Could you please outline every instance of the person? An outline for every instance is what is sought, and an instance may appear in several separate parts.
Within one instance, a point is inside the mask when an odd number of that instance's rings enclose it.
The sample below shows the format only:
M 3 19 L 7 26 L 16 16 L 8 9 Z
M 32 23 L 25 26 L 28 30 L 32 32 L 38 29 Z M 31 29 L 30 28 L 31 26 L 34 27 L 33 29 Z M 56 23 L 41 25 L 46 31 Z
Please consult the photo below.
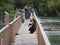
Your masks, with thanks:
M 8 15 L 10 14 L 6 11 L 4 11 L 5 16 L 6 15 Z
M 27 8 L 29 15 L 29 19 L 30 17 L 30 16 L 32 12 L 32 10 L 30 9 L 32 9 L 30 5 L 29 4 Z
M 22 15 L 22 10 L 21 9 L 17 9 L 16 13 L 14 18 L 19 17 L 17 16 Z
M 26 10 L 22 9 L 22 19 L 23 21 L 22 22 L 26 21 L 25 20 L 25 11 Z
M 22 9 L 22 15 L 25 20 L 25 11 L 26 10 Z
M 25 18 L 28 19 L 29 17 L 29 13 L 26 7 L 25 10 Z
M 30 18 L 30 8 L 32 7 L 26 6 L 25 7 L 25 18 L 28 19 Z
M 21 15 L 22 15 L 22 9 L 19 9 L 16 13 L 18 16 Z

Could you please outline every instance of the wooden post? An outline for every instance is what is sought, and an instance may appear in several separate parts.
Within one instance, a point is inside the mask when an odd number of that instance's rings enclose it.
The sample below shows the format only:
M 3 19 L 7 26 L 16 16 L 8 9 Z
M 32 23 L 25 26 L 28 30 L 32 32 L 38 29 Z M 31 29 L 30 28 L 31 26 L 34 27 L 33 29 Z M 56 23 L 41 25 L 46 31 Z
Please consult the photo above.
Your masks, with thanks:
M 9 24 L 9 15 L 5 15 L 4 17 L 4 21 L 5 25 Z

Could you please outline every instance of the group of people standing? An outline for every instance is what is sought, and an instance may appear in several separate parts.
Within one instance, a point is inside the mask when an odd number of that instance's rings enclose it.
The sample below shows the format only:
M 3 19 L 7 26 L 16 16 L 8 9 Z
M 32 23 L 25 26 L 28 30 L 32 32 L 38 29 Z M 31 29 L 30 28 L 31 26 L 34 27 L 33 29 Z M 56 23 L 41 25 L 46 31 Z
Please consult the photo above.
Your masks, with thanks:
M 28 19 L 29 19 L 31 14 L 32 10 L 31 6 L 27 6 L 27 8 L 25 5 L 25 18 Z
M 29 19 L 32 12 L 32 6 L 30 5 L 26 5 L 23 9 L 19 9 L 17 10 L 16 15 L 22 15 L 22 17 L 25 21 L 25 19 Z

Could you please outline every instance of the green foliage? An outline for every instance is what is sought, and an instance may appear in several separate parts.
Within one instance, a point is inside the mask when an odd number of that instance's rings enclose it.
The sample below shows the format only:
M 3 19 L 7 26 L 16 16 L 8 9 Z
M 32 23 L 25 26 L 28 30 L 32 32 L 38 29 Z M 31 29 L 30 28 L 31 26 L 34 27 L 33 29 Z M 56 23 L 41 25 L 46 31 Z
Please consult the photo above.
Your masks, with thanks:
M 10 13 L 14 13 L 16 11 L 14 9 L 18 8 L 22 8 L 27 4 L 33 3 L 34 0 L 0 0 L 0 11 L 4 11 L 5 10 L 9 12 Z
M 0 25 L 0 29 L 4 27 L 6 25 Z
M 60 16 L 60 0 L 37 0 L 39 1 L 35 0 L 38 2 L 36 3 L 35 1 L 35 7 L 37 4 L 38 13 L 43 16 L 54 16 L 52 17 L 56 16 Z
M 49 2 L 48 5 L 49 10 L 50 10 L 54 9 L 55 5 L 53 2 Z
M 13 12 L 14 8 L 14 0 L 1 0 L 0 3 L 0 11 L 8 11 L 10 14 L 12 10 Z
M 56 8 L 60 13 L 60 0 L 58 0 L 56 4 Z
M 15 1 L 15 9 L 18 8 L 22 8 L 27 4 L 33 3 L 34 0 L 18 0 L 20 1 L 16 0 Z

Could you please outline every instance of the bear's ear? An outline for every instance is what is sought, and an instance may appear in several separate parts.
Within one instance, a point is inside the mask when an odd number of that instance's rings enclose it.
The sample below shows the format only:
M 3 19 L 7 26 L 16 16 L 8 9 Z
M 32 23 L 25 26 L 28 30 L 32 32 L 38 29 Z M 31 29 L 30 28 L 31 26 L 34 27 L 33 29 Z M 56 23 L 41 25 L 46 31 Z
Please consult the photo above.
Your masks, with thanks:
M 29 24 L 28 26 L 32 25 L 33 24 Z
M 33 23 L 34 22 L 30 22 L 28 26 L 32 25 Z
M 30 23 L 31 22 L 34 20 L 30 19 Z

